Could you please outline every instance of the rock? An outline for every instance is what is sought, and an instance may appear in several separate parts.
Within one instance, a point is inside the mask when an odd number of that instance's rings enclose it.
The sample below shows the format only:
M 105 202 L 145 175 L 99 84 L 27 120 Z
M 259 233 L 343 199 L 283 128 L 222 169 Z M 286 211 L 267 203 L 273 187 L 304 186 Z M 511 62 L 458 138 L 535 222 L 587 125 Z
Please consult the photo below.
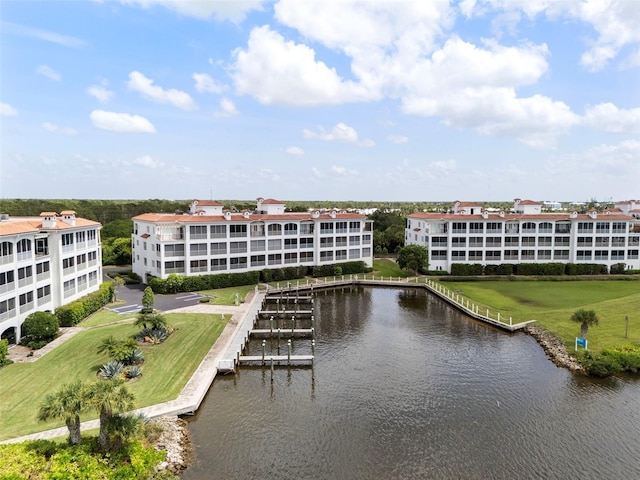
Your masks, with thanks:
M 586 374 L 584 367 L 574 358 L 568 354 L 566 347 L 563 341 L 553 334 L 542 329 L 534 324 L 530 324 L 525 328 L 525 332 L 534 337 L 554 364 L 563 368 L 567 368 L 573 372 L 578 373 Z
M 187 468 L 191 450 L 191 442 L 187 428 L 187 423 L 183 420 L 174 416 L 163 416 L 152 420 L 162 426 L 163 430 L 154 446 L 157 451 L 163 450 L 166 451 L 166 456 L 165 461 L 159 464 L 156 468 L 158 471 L 163 470 L 168 470 L 175 474 Z

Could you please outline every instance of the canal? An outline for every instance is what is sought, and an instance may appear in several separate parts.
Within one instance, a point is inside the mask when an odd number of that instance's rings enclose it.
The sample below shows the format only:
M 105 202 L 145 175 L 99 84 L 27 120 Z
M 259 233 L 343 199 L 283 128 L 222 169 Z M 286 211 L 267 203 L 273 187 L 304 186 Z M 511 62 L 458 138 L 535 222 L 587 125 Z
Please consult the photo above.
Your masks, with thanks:
M 628 378 L 597 380 L 574 375 L 550 362 L 534 339 L 524 334 L 508 334 L 471 320 L 423 290 L 357 287 L 319 293 L 316 299 L 316 368 L 277 368 L 272 383 L 269 368 L 243 368 L 236 376 L 217 377 L 199 413 L 188 423 L 194 445 L 193 464 L 180 477 L 186 479 L 465 479 L 640 478 L 640 381 Z M 296 340 L 295 350 L 305 349 L 309 340 Z

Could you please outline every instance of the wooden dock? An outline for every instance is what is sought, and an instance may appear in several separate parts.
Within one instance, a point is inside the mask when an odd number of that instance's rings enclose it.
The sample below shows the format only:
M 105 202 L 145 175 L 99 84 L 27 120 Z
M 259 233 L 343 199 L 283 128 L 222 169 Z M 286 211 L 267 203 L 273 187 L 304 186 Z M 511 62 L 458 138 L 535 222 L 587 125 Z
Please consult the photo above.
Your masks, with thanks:
M 303 329 L 299 328 L 298 329 L 284 328 L 275 328 L 273 329 L 254 329 L 249 332 L 252 337 L 260 338 L 264 338 L 281 337 L 285 339 L 294 337 L 297 338 L 305 338 L 314 336 L 314 328 Z
M 242 355 L 238 357 L 238 361 L 241 366 L 269 366 L 273 360 L 274 366 L 313 366 L 314 356 L 312 355 L 272 355 L 242 356 Z
M 305 315 L 309 316 L 313 314 L 313 310 L 279 310 L 281 311 L 275 310 L 263 310 L 259 312 L 260 317 L 267 316 L 272 316 L 276 317 L 279 315 Z

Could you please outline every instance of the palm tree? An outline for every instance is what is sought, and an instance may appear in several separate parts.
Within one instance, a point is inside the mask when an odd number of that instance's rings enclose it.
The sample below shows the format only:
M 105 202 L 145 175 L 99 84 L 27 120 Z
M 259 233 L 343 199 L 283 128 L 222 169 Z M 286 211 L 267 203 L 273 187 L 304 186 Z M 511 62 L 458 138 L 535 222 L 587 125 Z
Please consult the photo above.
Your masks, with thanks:
M 142 326 L 146 330 L 148 324 L 150 329 L 156 329 L 166 327 L 167 323 L 166 318 L 162 314 L 158 313 L 139 313 L 134 326 Z
M 581 337 L 586 339 L 589 326 L 598 325 L 599 319 L 595 311 L 591 310 L 580 309 L 572 313 L 571 320 L 576 322 L 581 323 Z
M 86 387 L 81 381 L 63 385 L 57 392 L 47 395 L 41 404 L 39 409 L 38 416 L 38 421 L 46 421 L 52 419 L 63 419 L 69 431 L 69 438 L 71 443 L 76 445 L 81 443 L 80 416 L 78 416 L 86 410 Z
M 97 351 L 99 353 L 107 353 L 113 360 L 125 363 L 131 355 L 132 351 L 137 348 L 137 341 L 133 338 L 129 338 L 125 340 L 116 340 L 113 336 L 109 336 L 101 341 Z
M 111 417 L 107 423 L 105 429 L 110 439 L 112 451 L 120 451 L 127 441 L 141 431 L 143 424 L 143 417 L 136 415 L 118 415 L 116 414 Z
M 115 413 L 132 409 L 134 406 L 134 396 L 123 384 L 123 380 L 119 379 L 112 379 L 99 381 L 89 386 L 87 393 L 87 403 L 94 409 L 99 412 L 100 427 L 98 439 L 98 443 L 101 450 L 105 451 L 109 449 L 109 445 L 108 424 Z

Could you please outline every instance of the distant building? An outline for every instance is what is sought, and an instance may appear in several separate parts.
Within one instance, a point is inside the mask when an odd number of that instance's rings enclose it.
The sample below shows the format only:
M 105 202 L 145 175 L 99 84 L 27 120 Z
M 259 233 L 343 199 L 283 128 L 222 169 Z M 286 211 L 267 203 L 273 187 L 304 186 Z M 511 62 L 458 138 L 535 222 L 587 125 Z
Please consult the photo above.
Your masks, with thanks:
M 367 220 L 365 215 L 338 210 L 285 213 L 285 203 L 277 200 L 258 198 L 255 210 L 236 213 L 224 210 L 222 204 L 214 201 L 192 200 L 187 214 L 147 213 L 134 217 L 133 250 L 133 270 L 146 282 L 149 275 L 165 278 L 173 272 L 185 276 L 249 271 L 292 266 L 312 266 L 361 260 L 371 267 L 373 259 L 372 236 L 372 222 Z
M 0 218 L 0 336 L 19 342 L 21 335 L 20 328 L 25 318 L 33 312 L 51 310 L 70 302 L 98 289 L 102 279 L 101 245 L 99 232 L 101 227 L 100 223 L 76 217 L 75 211 L 64 211 L 59 214 L 55 212 L 42 212 L 39 217 L 10 217 L 4 213 Z
M 451 213 L 413 213 L 406 218 L 405 245 L 421 245 L 429 248 L 429 269 L 450 271 L 453 263 L 477 263 L 481 264 L 562 262 L 567 263 L 597 263 L 609 266 L 624 263 L 627 269 L 640 269 L 640 202 L 622 202 L 616 205 L 620 211 L 600 213 L 592 211 L 587 214 L 567 213 L 541 213 L 542 204 L 534 201 L 515 199 L 512 214 L 502 211 L 491 213 L 472 203 L 454 202 Z

